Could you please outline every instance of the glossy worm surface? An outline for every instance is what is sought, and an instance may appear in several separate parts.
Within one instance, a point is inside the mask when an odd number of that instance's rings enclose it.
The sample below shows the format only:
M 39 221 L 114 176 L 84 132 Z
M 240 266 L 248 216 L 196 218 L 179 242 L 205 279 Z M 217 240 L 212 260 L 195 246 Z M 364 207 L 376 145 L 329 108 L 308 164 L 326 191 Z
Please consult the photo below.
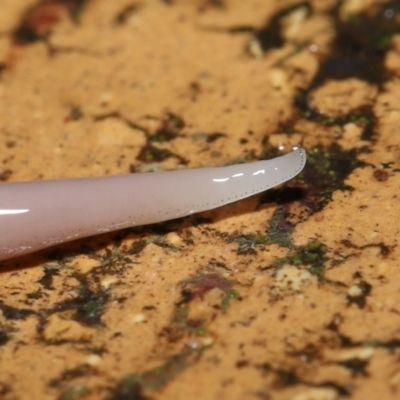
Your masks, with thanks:
M 54 180 L 0 184 L 0 260 L 36 251 L 57 244 L 80 238 L 129 227 L 160 222 L 215 208 L 250 196 L 282 183 L 296 176 L 304 167 L 306 160 L 305 150 L 297 149 L 289 154 L 270 160 L 224 167 L 135 174 L 107 177 Z

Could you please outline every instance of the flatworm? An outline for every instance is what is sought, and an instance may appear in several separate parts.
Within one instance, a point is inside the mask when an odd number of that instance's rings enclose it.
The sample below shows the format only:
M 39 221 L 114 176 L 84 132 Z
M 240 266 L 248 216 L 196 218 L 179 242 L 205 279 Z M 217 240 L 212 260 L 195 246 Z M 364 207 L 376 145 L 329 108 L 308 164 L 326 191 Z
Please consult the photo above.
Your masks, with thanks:
M 109 177 L 51 180 L 0 184 L 0 261 L 80 238 L 129 227 L 160 222 L 215 208 L 250 196 L 280 184 L 296 176 L 304 167 L 306 160 L 305 150 L 299 148 L 292 152 L 271 160 L 214 168 L 204 168 L 153 173 L 142 173 Z

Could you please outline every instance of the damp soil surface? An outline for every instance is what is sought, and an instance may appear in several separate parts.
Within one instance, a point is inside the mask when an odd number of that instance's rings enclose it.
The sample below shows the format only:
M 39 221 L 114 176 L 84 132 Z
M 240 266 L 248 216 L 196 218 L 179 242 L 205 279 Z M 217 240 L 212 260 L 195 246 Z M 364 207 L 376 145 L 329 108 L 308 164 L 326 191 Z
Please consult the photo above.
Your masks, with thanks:
M 309 159 L 303 173 L 285 185 L 228 206 L 161 224 L 134 228 L 85 239 L 0 264 L 0 398 L 6 400 L 32 399 L 87 400 L 170 399 L 256 399 L 275 400 L 398 399 L 400 395 L 400 250 L 398 246 L 400 205 L 400 8 L 397 1 L 310 0 L 269 2 L 261 0 L 3 0 L 0 25 L 0 183 L 70 177 L 87 177 L 223 165 L 272 158 L 302 145 Z

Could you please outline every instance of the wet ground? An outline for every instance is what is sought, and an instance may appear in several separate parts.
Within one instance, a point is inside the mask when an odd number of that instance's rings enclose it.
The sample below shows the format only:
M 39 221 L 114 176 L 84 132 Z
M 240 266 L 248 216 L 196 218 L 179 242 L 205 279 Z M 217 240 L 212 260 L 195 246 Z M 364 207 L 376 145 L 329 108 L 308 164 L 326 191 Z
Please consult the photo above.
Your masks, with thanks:
M 139 399 L 269 399 L 273 400 L 396 399 L 400 397 L 400 301 L 398 228 L 400 173 L 400 7 L 397 1 L 316 0 L 271 2 L 259 0 L 114 0 L 3 0 L 0 24 L 0 180 L 4 182 L 55 178 L 96 176 L 221 165 L 272 158 L 299 144 L 307 150 L 308 160 L 305 170 L 295 179 L 278 188 L 222 208 L 162 224 L 130 229 L 82 240 L 0 264 L 0 399 L 118 400 Z

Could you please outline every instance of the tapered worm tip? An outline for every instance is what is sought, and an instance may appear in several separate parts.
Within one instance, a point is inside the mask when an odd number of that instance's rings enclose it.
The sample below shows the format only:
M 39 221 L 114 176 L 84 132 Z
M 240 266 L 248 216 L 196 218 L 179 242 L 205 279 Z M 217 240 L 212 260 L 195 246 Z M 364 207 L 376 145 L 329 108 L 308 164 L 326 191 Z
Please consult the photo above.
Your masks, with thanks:
M 219 168 L 210 168 L 153 173 L 134 174 L 111 177 L 44 181 L 0 184 L 0 260 L 10 258 L 76 239 L 128 227 L 165 221 L 218 207 L 250 196 L 280 184 L 294 177 L 304 168 L 306 161 L 306 152 L 301 148 L 297 148 L 292 152 L 276 159 Z

